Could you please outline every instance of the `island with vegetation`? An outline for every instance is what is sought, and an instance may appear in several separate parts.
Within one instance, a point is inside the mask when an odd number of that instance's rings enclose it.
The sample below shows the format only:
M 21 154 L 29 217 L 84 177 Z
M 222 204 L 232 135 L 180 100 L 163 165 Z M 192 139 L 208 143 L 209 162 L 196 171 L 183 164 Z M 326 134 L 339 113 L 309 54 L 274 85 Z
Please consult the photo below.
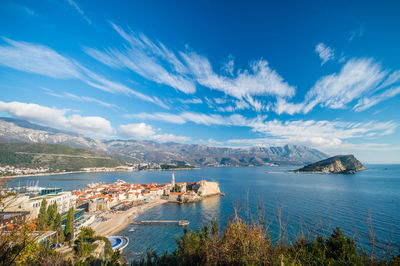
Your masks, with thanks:
M 187 164 L 183 163 L 173 164 L 161 164 L 160 167 L 163 170 L 172 170 L 189 169 L 194 169 L 197 167 Z
M 302 168 L 295 171 L 297 173 L 307 172 L 316 173 L 324 173 L 347 174 L 354 174 L 358 171 L 366 169 L 363 164 L 352 155 L 338 155 L 333 157 L 310 164 Z

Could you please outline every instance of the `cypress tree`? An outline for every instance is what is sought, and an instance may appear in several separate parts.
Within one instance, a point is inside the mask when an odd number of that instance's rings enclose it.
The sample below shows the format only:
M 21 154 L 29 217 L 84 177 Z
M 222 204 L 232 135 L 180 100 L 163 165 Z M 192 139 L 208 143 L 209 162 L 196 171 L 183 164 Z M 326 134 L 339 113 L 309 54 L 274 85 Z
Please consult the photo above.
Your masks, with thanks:
M 37 225 L 39 230 L 44 230 L 46 228 L 47 224 L 47 203 L 46 199 L 43 199 L 41 203 L 41 204 L 38 216 L 38 220 Z
M 48 209 L 47 210 L 47 226 L 52 228 L 55 221 L 57 213 L 58 213 L 57 206 L 56 202 L 52 203 L 54 204 L 49 205 Z
M 62 229 L 62 224 L 61 215 L 58 213 L 57 212 L 55 220 L 53 224 L 53 230 L 56 231 L 56 243 L 63 242 L 64 238 L 64 233 Z
M 72 208 L 70 208 L 67 214 L 67 218 L 66 225 L 64 233 L 65 237 L 65 241 L 69 241 L 70 243 L 74 236 L 74 209 Z

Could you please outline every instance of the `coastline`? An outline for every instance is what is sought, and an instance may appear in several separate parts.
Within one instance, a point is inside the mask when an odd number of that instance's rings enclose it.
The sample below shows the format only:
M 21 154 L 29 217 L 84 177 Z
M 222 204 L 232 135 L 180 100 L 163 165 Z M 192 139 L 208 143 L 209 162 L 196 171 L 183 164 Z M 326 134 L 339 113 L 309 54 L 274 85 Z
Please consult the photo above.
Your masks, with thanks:
M 167 200 L 156 199 L 158 200 L 153 200 L 146 204 L 138 206 L 134 206 L 129 209 L 125 211 L 119 211 L 114 213 L 112 212 L 108 212 L 102 217 L 108 220 L 104 221 L 96 221 L 89 226 L 94 230 L 95 230 L 96 234 L 103 236 L 111 236 L 123 230 L 130 224 L 132 219 L 138 215 L 144 212 L 153 207 L 158 206 L 164 204 L 168 202 Z
M 202 168 L 186 168 L 166 169 L 150 169 L 140 170 L 126 171 L 122 170 L 104 171 L 74 171 L 62 172 L 44 173 L 34 174 L 20 175 L 4 176 L 0 176 L 0 180 L 3 179 L 10 179 L 24 177 L 38 177 L 42 176 L 63 175 L 67 174 L 86 173 L 103 173 L 124 172 L 130 172 L 151 171 L 166 171 L 193 170 L 199 170 Z

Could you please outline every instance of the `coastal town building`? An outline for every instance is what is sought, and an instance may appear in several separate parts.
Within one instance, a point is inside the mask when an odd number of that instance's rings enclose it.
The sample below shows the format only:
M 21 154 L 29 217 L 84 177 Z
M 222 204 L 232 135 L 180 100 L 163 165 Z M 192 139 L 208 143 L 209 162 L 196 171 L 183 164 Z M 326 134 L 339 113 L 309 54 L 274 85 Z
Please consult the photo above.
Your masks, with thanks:
M 56 202 L 57 206 L 58 213 L 63 214 L 67 212 L 71 208 L 75 208 L 76 204 L 76 196 L 67 190 L 63 192 L 55 193 L 38 196 L 33 196 L 33 197 L 28 194 L 18 194 L 15 196 L 10 196 L 4 199 L 1 204 L 0 209 L 3 212 L 16 212 L 25 211 L 30 213 L 26 216 L 28 220 L 37 219 L 39 212 L 43 199 L 46 199 L 48 206 Z
M 13 226 L 23 223 L 25 220 L 26 222 L 27 217 L 29 214 L 29 212 L 25 211 L 17 211 L 15 212 L 0 212 L 0 230 L 9 230 L 13 228 Z

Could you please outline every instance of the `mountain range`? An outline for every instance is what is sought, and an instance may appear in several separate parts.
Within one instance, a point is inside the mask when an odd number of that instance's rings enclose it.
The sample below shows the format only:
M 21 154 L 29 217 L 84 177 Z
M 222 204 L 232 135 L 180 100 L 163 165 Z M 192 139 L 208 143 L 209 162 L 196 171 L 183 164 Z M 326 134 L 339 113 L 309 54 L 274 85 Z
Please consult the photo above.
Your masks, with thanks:
M 287 145 L 280 147 L 262 147 L 240 148 L 212 147 L 204 145 L 190 144 L 182 144 L 170 142 L 166 143 L 144 140 L 104 140 L 85 136 L 48 127 L 37 125 L 24 120 L 9 118 L 0 118 L 0 142 L 19 142 L 36 143 L 59 144 L 88 149 L 117 159 L 129 163 L 167 163 L 188 164 L 198 166 L 255 166 L 272 164 L 285 165 L 302 165 L 312 163 L 326 158 L 329 156 L 318 150 L 299 145 Z

